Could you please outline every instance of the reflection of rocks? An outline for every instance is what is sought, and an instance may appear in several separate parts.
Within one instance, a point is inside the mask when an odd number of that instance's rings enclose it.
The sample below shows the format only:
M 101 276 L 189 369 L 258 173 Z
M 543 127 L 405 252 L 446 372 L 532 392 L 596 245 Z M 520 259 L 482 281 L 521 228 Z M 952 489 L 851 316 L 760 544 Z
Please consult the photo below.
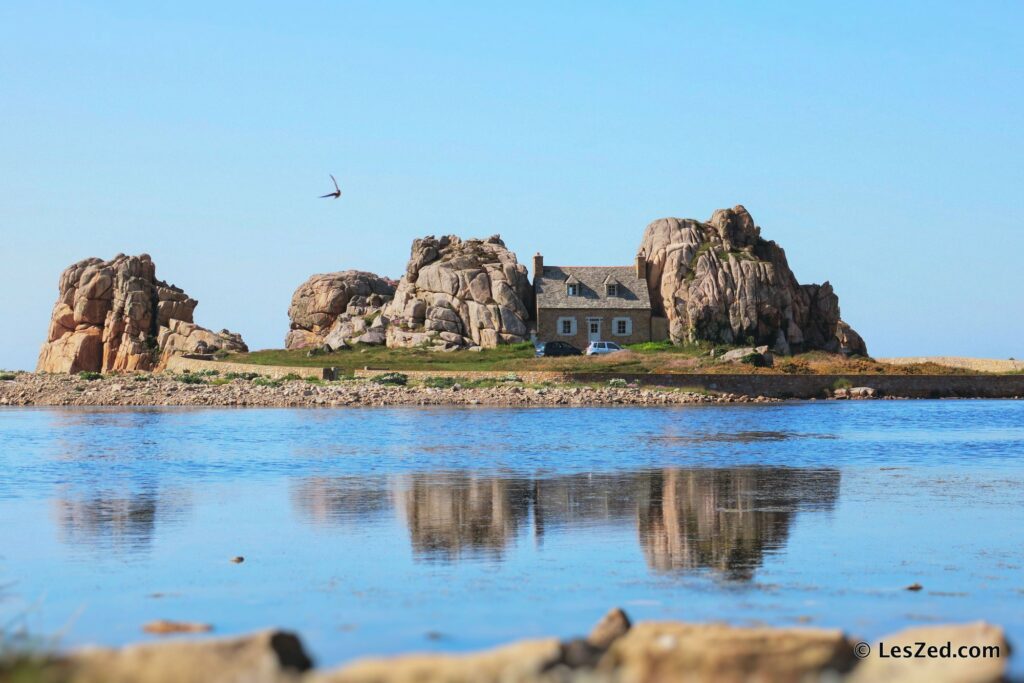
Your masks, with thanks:
M 138 493 L 101 492 L 82 497 L 70 497 L 58 498 L 55 502 L 55 514 L 66 541 L 73 545 L 89 546 L 95 549 L 134 550 L 147 548 L 153 536 L 157 521 L 181 510 L 168 509 L 160 495 L 154 491 L 146 491 Z
M 733 468 L 698 470 L 669 470 L 648 475 L 644 487 L 645 499 L 638 509 L 638 529 L 643 550 L 651 569 L 662 572 L 693 570 L 707 568 L 720 572 L 729 579 L 750 579 L 755 569 L 761 565 L 765 552 L 780 548 L 785 544 L 794 512 L 803 506 L 831 508 L 838 493 L 839 474 L 837 470 L 813 471 L 779 468 Z
M 386 483 L 382 478 L 376 485 L 373 480 L 356 477 L 314 477 L 301 480 L 291 494 L 293 504 L 317 524 L 335 524 L 348 522 L 363 523 L 388 511 L 391 507 L 390 495 L 386 487 Z
M 490 478 L 479 479 L 466 474 L 442 474 L 438 475 L 413 475 L 404 493 L 405 511 L 414 550 L 431 559 L 453 560 L 459 558 L 464 551 L 498 555 L 518 532 L 528 515 L 531 493 L 531 483 L 522 479 Z

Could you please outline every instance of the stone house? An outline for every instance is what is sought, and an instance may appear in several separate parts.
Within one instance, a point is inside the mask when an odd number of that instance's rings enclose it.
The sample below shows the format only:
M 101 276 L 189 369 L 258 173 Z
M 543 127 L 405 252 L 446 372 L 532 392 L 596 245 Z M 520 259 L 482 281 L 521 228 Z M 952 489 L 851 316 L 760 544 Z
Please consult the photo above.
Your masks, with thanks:
M 665 337 L 657 331 L 652 331 L 652 310 L 646 277 L 647 257 L 641 252 L 632 266 L 545 266 L 540 252 L 533 257 L 534 288 L 536 307 L 536 339 L 541 342 L 562 340 L 582 350 L 592 341 L 612 341 L 622 344 L 633 344 Z

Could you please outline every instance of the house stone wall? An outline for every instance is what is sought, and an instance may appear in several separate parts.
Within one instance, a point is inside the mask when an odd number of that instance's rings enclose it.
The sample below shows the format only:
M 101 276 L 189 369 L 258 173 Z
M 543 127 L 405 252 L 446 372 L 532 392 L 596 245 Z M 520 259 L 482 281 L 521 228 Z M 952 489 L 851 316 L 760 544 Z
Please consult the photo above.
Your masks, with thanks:
M 540 309 L 537 313 L 537 341 L 565 341 L 583 351 L 589 343 L 588 327 L 587 323 L 589 318 L 600 318 L 602 322 L 601 341 L 612 341 L 623 345 L 651 341 L 651 314 L 649 310 L 632 309 Z M 612 329 L 612 320 L 620 317 L 626 317 L 632 319 L 632 333 L 626 336 L 614 335 Z M 576 334 L 571 336 L 559 334 L 557 327 L 558 320 L 564 317 L 573 317 L 576 321 Z

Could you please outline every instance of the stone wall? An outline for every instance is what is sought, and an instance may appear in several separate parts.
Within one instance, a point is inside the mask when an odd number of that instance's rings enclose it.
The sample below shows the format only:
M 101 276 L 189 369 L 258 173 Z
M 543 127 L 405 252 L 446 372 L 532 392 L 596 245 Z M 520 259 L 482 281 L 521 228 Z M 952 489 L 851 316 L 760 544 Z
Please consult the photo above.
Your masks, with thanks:
M 230 372 L 241 373 L 255 373 L 270 378 L 279 378 L 292 374 L 305 378 L 333 379 L 334 372 L 329 368 L 320 368 L 275 366 L 230 362 L 224 362 L 186 358 L 179 356 L 172 356 L 166 360 L 162 371 L 183 374 L 187 372 L 199 372 L 209 370 L 216 370 L 222 375 Z
M 541 341 L 565 341 L 583 351 L 589 343 L 588 318 L 601 318 L 601 341 L 612 341 L 622 345 L 651 341 L 651 314 L 649 310 L 627 309 L 542 309 L 538 311 L 537 330 L 537 338 Z M 632 334 L 625 336 L 620 336 L 613 333 L 612 320 L 618 317 L 629 317 L 632 321 Z M 576 321 L 576 334 L 571 336 L 559 334 L 557 327 L 558 319 L 564 317 L 574 317 Z
M 474 379 L 498 379 L 514 373 L 526 383 L 567 382 L 606 384 L 610 379 L 619 378 L 645 386 L 669 387 L 753 396 L 765 396 L 781 398 L 825 398 L 838 382 L 845 381 L 856 387 L 872 387 L 881 396 L 916 398 L 1024 398 L 1024 375 L 779 375 L 757 374 L 631 374 L 609 373 L 572 373 L 552 371 L 431 371 L 401 371 L 414 380 L 432 377 L 456 377 Z M 364 369 L 355 371 L 355 377 L 369 378 L 389 371 Z

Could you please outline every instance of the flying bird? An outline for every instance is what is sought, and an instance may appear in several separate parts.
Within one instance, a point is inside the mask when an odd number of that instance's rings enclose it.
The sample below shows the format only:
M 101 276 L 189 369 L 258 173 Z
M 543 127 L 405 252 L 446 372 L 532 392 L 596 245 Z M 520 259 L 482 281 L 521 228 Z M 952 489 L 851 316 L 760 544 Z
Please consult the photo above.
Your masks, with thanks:
M 321 196 L 318 198 L 334 198 L 336 199 L 340 197 L 342 193 L 338 185 L 336 180 L 332 174 L 330 176 L 335 187 L 335 191 Z

